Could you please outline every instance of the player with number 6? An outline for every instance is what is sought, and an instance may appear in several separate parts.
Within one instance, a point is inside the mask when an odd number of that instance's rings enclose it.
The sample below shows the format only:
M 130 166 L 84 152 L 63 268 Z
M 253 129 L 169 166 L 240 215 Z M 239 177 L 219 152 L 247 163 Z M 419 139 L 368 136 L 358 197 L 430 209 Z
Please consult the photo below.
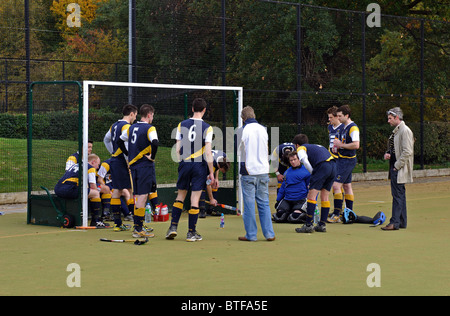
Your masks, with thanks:
M 201 98 L 196 98 L 193 102 L 192 109 L 193 113 L 192 117 L 179 123 L 176 134 L 176 149 L 177 157 L 179 162 L 177 187 L 178 191 L 176 199 L 173 205 L 171 224 L 166 235 L 166 239 L 174 239 L 177 235 L 177 230 L 178 224 L 183 208 L 183 204 L 189 189 L 191 189 L 191 207 L 188 212 L 189 214 L 188 225 L 189 229 L 187 234 L 186 241 L 198 241 L 202 240 L 202 236 L 197 232 L 196 227 L 199 214 L 199 202 L 202 192 L 206 187 L 205 178 L 211 180 L 211 187 L 214 188 L 218 186 L 214 174 L 212 148 L 213 129 L 210 125 L 203 121 L 203 117 L 206 111 L 206 101 Z M 209 168 L 204 168 L 206 164 Z

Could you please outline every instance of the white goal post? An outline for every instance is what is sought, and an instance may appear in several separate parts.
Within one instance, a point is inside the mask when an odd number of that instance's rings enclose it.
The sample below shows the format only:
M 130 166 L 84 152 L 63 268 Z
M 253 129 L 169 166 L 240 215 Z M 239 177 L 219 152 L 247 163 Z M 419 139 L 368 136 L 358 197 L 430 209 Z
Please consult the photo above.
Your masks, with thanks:
M 83 137 L 82 158 L 83 164 L 82 171 L 83 169 L 82 186 L 83 194 L 82 198 L 83 224 L 84 228 L 88 226 L 88 179 L 87 175 L 88 159 L 88 137 L 89 124 L 88 120 L 89 106 L 89 88 L 95 86 L 108 86 L 117 87 L 140 88 L 178 89 L 199 90 L 237 91 L 238 109 L 238 128 L 242 127 L 242 120 L 240 116 L 243 106 L 243 87 L 223 86 L 213 86 L 191 85 L 156 84 L 146 83 L 115 82 L 101 81 L 83 81 L 83 129 L 82 133 Z M 239 201 L 242 201 L 242 193 L 240 189 L 240 185 L 238 185 L 239 189 Z M 243 208 L 241 204 L 239 208 Z

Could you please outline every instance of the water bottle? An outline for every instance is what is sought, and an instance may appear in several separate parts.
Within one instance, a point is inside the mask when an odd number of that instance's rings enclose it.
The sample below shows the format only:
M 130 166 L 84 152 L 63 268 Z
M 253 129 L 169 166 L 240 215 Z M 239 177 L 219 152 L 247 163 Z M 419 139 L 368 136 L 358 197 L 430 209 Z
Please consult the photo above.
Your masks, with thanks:
M 211 184 L 211 180 L 209 179 L 206 180 L 206 185 L 210 185 Z
M 220 228 L 224 228 L 225 222 L 225 218 L 223 213 L 222 212 L 220 219 Z
M 320 213 L 319 208 L 316 204 L 316 207 L 314 213 L 314 224 L 318 224 L 320 221 Z
M 162 205 L 160 213 L 160 215 L 167 215 L 168 213 L 168 209 L 167 205 L 163 204 L 165 205 Z
M 145 207 L 145 221 L 146 223 L 150 223 L 151 221 L 151 216 L 152 216 L 150 203 L 147 203 Z

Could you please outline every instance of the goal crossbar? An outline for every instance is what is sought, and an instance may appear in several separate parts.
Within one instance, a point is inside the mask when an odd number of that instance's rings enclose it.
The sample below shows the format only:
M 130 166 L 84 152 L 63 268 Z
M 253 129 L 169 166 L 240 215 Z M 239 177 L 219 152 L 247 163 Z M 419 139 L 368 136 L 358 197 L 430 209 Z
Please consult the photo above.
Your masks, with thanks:
M 82 184 L 83 192 L 82 199 L 83 221 L 83 226 L 88 227 L 88 196 L 87 192 L 88 186 L 87 170 L 88 164 L 88 130 L 89 124 L 88 120 L 89 98 L 89 87 L 98 86 L 126 87 L 131 88 L 148 88 L 171 89 L 205 90 L 232 91 L 237 91 L 238 109 L 238 113 L 241 113 L 243 106 L 243 87 L 229 86 L 215 86 L 193 85 L 162 84 L 148 83 L 115 82 L 108 81 L 83 81 L 83 129 L 82 133 L 83 141 L 82 159 L 83 165 L 82 169 L 84 174 L 82 178 Z M 238 117 L 238 128 L 242 127 L 242 120 L 239 114 Z M 239 201 L 242 201 L 242 193 L 239 185 Z

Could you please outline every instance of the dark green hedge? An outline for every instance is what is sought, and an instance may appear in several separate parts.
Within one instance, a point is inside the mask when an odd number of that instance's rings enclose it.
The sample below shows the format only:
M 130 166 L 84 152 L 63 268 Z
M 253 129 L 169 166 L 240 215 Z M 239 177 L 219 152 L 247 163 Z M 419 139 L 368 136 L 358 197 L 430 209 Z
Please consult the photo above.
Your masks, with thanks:
M 78 112 L 61 111 L 33 115 L 33 139 L 59 139 L 76 140 L 78 136 Z M 446 122 L 425 122 L 424 127 L 424 164 L 447 163 L 450 159 L 450 124 Z M 386 149 L 387 140 L 393 128 L 386 124 L 381 126 L 368 125 L 366 133 L 367 139 L 367 158 L 381 159 Z M 0 138 L 27 138 L 26 116 L 3 113 L 0 116 Z M 95 141 L 102 141 L 105 134 L 113 122 L 121 118 L 119 114 L 96 112 L 90 113 L 89 124 L 89 138 Z M 174 116 L 156 115 L 153 123 L 157 128 L 161 145 L 167 147 L 173 146 L 174 141 L 171 137 L 173 130 L 184 117 Z M 328 135 L 327 130 L 323 125 L 302 125 L 302 132 L 308 135 L 310 143 L 314 143 L 326 145 L 328 141 Z M 291 141 L 297 132 L 297 126 L 292 124 L 279 124 L 279 143 Z M 416 162 L 420 162 L 420 123 L 408 123 L 416 138 L 415 147 L 415 154 Z M 359 161 L 362 156 L 362 147 L 358 151 Z M 210 123 L 215 126 L 222 126 L 218 123 Z
M 78 140 L 78 112 L 63 111 L 65 112 L 48 112 L 44 114 L 33 114 L 33 139 L 55 139 Z M 15 115 L 2 113 L 0 116 L 0 137 L 7 138 L 27 138 L 27 124 L 25 115 Z M 112 113 L 103 113 L 95 112 L 89 114 L 89 138 L 94 141 L 102 141 L 105 134 L 112 124 L 122 117 L 120 115 Z M 158 135 L 162 146 L 170 147 L 175 143 L 171 138 L 171 132 L 184 117 L 179 117 L 158 115 L 154 120 L 154 125 L 157 126 Z

